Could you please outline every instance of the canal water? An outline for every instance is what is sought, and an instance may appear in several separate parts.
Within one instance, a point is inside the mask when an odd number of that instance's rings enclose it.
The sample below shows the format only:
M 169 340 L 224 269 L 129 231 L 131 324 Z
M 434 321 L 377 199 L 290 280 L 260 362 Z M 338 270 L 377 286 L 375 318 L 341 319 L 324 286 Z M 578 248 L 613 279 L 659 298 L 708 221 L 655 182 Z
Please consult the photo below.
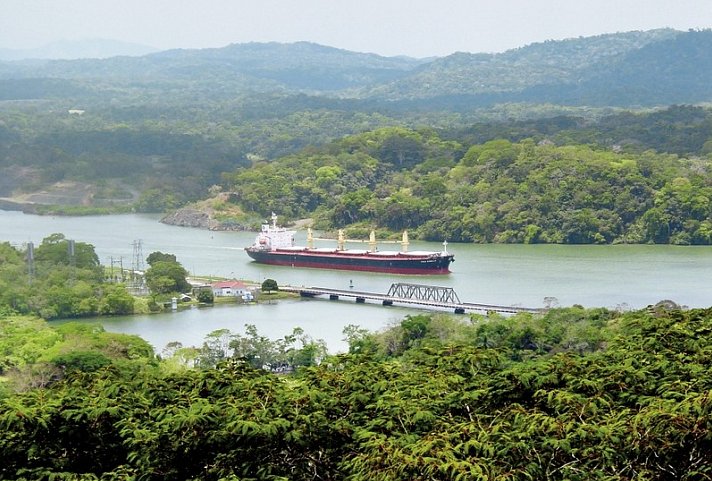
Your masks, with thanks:
M 328 287 L 385 293 L 393 282 L 408 282 L 452 287 L 462 301 L 511 306 L 542 307 L 548 302 L 564 306 L 579 304 L 589 307 L 641 308 L 667 298 L 688 307 L 712 306 L 712 247 L 627 245 L 599 246 L 448 244 L 448 250 L 456 256 L 449 275 L 409 276 L 268 266 L 254 263 L 242 249 L 254 242 L 255 232 L 216 232 L 160 224 L 157 216 L 133 214 L 109 216 L 72 217 L 27 215 L 19 212 L 0 211 L 0 240 L 19 246 L 28 242 L 38 244 L 51 233 L 63 233 L 67 238 L 93 244 L 103 264 L 119 263 L 131 268 L 138 245 L 143 259 L 155 251 L 174 254 L 190 274 L 261 281 L 271 278 L 284 285 Z M 417 310 L 357 305 L 344 301 L 337 302 L 315 299 L 265 304 L 196 309 L 167 314 L 99 320 L 107 330 L 139 334 L 153 344 L 159 352 L 169 341 L 180 341 L 187 345 L 200 345 L 206 333 L 222 327 L 241 332 L 245 324 L 255 324 L 261 334 L 276 338 L 289 334 L 293 327 L 301 327 L 314 338 L 325 339 L 331 352 L 344 349 L 341 332 L 347 324 L 356 324 L 375 331 Z M 412 241 L 411 250 L 441 250 L 441 244 Z M 297 234 L 298 243 L 305 243 L 305 232 Z M 397 245 L 383 244 L 381 250 L 396 249 Z M 328 241 L 319 241 L 319 245 L 328 245 Z

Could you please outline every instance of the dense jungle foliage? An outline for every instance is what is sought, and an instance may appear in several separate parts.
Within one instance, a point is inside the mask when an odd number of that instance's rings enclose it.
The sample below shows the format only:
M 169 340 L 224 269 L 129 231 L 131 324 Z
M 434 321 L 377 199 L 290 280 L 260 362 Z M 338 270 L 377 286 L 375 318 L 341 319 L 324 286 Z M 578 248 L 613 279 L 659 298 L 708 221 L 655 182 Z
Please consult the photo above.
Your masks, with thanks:
M 0 479 L 24 480 L 59 479 L 231 480 L 246 479 L 452 480 L 456 479 L 647 480 L 702 480 L 712 478 L 710 378 L 712 311 L 655 308 L 622 314 L 601 309 L 572 308 L 551 310 L 545 316 L 474 317 L 467 323 L 449 316 L 412 316 L 382 333 L 366 333 L 353 325 L 347 332 L 351 352 L 325 359 L 320 365 L 301 368 L 291 375 L 277 375 L 252 367 L 246 351 L 231 351 L 231 358 L 209 369 L 170 369 L 144 356 L 120 362 L 75 362 L 39 389 L 10 383 L 0 401 Z
M 649 243 L 710 244 L 712 229 L 710 159 L 706 157 L 683 158 L 676 155 L 622 148 L 614 150 L 585 145 L 557 145 L 545 138 L 537 142 L 532 137 L 518 142 L 494 140 L 474 145 L 441 138 L 435 131 L 388 128 L 344 138 L 320 149 L 311 149 L 270 162 L 259 163 L 223 177 L 241 208 L 267 215 L 272 211 L 294 218 L 314 216 L 323 229 L 351 226 L 353 232 L 362 234 L 375 227 L 390 231 L 408 230 L 421 239 L 466 242 L 571 243 Z
M 174 122 L 143 124 L 142 128 L 106 122 L 100 131 L 95 130 L 96 120 L 89 117 L 15 116 L 10 119 L 27 122 L 27 130 L 0 124 L 0 166 L 0 192 L 8 196 L 21 184 L 28 191 L 56 182 L 75 180 L 94 185 L 90 193 L 75 201 L 148 211 L 171 209 L 206 195 L 211 186 L 219 185 L 243 217 L 229 220 L 247 224 L 274 211 L 286 219 L 315 217 L 318 227 L 330 230 L 350 225 L 354 236 L 375 228 L 388 232 L 409 229 L 415 238 L 468 242 L 643 243 L 710 244 L 709 164 L 712 114 L 705 108 L 681 106 L 639 114 L 623 112 L 595 120 L 572 116 L 493 123 L 478 123 L 466 128 L 430 128 L 382 127 L 374 130 L 372 122 L 390 123 L 385 117 L 327 112 L 297 113 L 283 120 L 284 136 L 276 138 L 280 123 L 251 138 L 253 122 L 242 127 L 197 123 L 187 131 Z M 327 142 L 326 125 L 340 126 L 347 133 L 358 119 L 366 131 Z M 258 143 L 269 144 L 271 138 L 275 150 L 281 145 L 293 154 L 273 157 L 257 155 Z M 324 136 L 315 137 L 303 131 L 311 128 Z M 310 138 L 322 146 L 303 147 Z M 46 128 L 58 129 L 53 135 L 45 135 Z
M 92 244 L 66 239 L 63 234 L 57 233 L 46 237 L 38 247 L 27 245 L 17 249 L 8 243 L 0 243 L 0 315 L 4 312 L 38 316 L 46 320 L 74 318 L 103 315 L 121 315 L 160 310 L 158 303 L 184 293 L 192 293 L 192 287 L 186 280 L 188 273 L 172 254 L 157 252 L 151 253 L 147 259 L 149 266 L 142 275 L 132 279 L 132 272 L 114 265 L 106 266 L 101 265 Z M 152 297 L 134 297 L 127 290 L 127 284 L 132 282 L 147 287 Z
M 134 312 L 135 299 L 126 290 L 125 286 L 108 277 L 91 244 L 65 239 L 63 234 L 53 234 L 43 240 L 41 244 L 34 248 L 34 261 L 30 264 L 28 259 L 29 253 L 28 249 L 19 250 L 6 243 L 0 243 L 0 313 L 6 310 L 22 314 L 33 314 L 46 319 L 80 317 L 97 315 L 130 314 Z M 74 250 L 70 254 L 70 244 Z

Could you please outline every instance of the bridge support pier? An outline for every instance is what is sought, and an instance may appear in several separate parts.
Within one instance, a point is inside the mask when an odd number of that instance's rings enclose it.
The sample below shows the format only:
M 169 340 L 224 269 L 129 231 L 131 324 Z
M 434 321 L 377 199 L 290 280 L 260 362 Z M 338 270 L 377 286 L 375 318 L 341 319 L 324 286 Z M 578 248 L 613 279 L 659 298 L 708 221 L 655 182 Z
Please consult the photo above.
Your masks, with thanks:
M 329 300 L 338 300 L 342 298 L 355 299 L 356 304 L 364 304 L 368 301 L 375 303 L 381 302 L 383 306 L 392 306 L 396 304 L 417 305 L 419 309 L 446 309 L 457 314 L 464 314 L 468 312 L 479 312 L 496 313 L 515 314 L 521 312 L 526 312 L 536 314 L 545 313 L 546 309 L 503 306 L 461 302 L 455 292 L 450 288 L 435 286 L 397 283 L 392 285 L 387 295 L 367 292 L 316 287 L 308 288 L 303 287 L 282 286 L 281 291 L 297 293 L 301 296 L 309 298 L 323 296 L 329 296 Z

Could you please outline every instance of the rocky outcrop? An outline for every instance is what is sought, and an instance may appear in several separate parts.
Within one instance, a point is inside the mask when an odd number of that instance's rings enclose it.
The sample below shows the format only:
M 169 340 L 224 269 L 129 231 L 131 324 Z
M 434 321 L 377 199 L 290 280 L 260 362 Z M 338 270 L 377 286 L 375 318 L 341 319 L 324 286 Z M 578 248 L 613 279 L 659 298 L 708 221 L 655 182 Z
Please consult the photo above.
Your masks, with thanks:
M 191 208 L 183 208 L 165 216 L 161 220 L 161 222 L 166 224 L 186 227 L 203 228 L 210 228 L 214 223 L 207 212 L 206 212 Z
M 213 218 L 210 212 L 190 207 L 179 209 L 173 213 L 167 215 L 162 218 L 160 222 L 171 225 L 187 227 L 200 228 L 218 231 L 226 231 L 231 230 L 235 231 L 248 230 L 248 227 L 236 222 L 222 222 Z
M 0 198 L 0 210 L 13 211 L 20 211 L 32 214 L 36 213 L 37 209 L 35 204 L 29 203 L 18 202 L 10 199 Z
M 239 231 L 248 230 L 251 228 L 235 219 L 243 218 L 243 213 L 236 204 L 236 200 L 231 192 L 213 192 L 214 196 L 191 204 L 179 209 L 173 213 L 166 215 L 160 221 L 165 224 L 206 229 L 218 231 Z M 216 217 L 220 217 L 219 221 Z

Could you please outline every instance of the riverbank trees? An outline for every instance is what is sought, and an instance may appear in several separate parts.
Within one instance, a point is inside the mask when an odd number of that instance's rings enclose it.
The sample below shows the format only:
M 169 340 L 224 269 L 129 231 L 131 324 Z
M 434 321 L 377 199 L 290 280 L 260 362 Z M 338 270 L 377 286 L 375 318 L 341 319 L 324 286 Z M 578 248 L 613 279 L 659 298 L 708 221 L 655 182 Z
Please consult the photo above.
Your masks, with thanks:
M 147 261 L 150 266 L 145 273 L 145 281 L 151 292 L 155 295 L 163 295 L 171 293 L 181 293 L 190 292 L 191 286 L 187 281 L 188 272 L 176 259 L 175 255 L 158 252 L 153 252 L 148 256 Z
M 33 249 L 29 246 L 18 250 L 6 242 L 0 245 L 0 312 L 13 312 L 21 314 L 33 314 L 47 319 L 85 317 L 100 314 L 112 315 L 134 313 L 134 298 L 128 293 L 123 285 L 104 282 L 104 272 L 92 245 L 83 242 L 66 239 L 64 235 L 57 233 L 46 237 L 40 245 Z
M 710 479 L 711 381 L 707 374 L 712 343 L 712 310 L 679 311 L 660 307 L 622 314 L 603 310 L 556 309 L 540 319 L 474 319 L 474 325 L 450 329 L 436 318 L 411 318 L 390 336 L 402 347 L 389 353 L 352 346 L 352 351 L 285 377 L 252 368 L 245 360 L 233 358 L 213 368 L 164 373 L 154 369 L 121 370 L 108 366 L 90 372 L 70 374 L 44 388 L 6 395 L 0 402 L 1 479 L 297 479 L 405 480 L 426 479 L 679 480 Z M 564 340 L 575 332 L 592 342 L 583 350 Z M 593 327 L 604 337 L 583 334 Z M 353 339 L 369 340 L 354 328 Z M 562 329 L 573 322 L 577 330 Z
M 290 218 L 314 217 L 319 227 L 330 229 L 348 227 L 353 235 L 365 235 L 373 227 L 388 233 L 408 229 L 413 236 L 429 240 L 465 242 L 590 244 L 595 243 L 660 243 L 709 245 L 712 241 L 712 162 L 707 158 L 687 158 L 653 152 L 616 151 L 583 145 L 556 146 L 551 142 L 494 140 L 474 145 L 444 140 L 432 130 L 383 129 L 342 139 L 321 150 L 310 150 L 224 176 L 235 201 L 244 209 L 266 215 L 273 211 Z
M 126 109 L 95 105 L 83 117 L 68 116 L 60 106 L 47 112 L 33 104 L 6 105 L 0 136 L 8 141 L 0 144 L 0 195 L 22 202 L 64 202 L 64 212 L 173 210 L 222 188 L 228 200 L 214 199 L 206 209 L 227 228 L 254 225 L 275 210 L 283 219 L 314 218 L 323 229 L 350 228 L 352 236 L 377 229 L 381 238 L 407 228 L 413 237 L 442 241 L 529 243 L 639 243 L 710 244 L 709 161 L 712 150 L 712 110 L 684 104 L 656 110 L 629 112 L 542 106 L 508 105 L 472 117 L 443 112 L 360 112 L 355 104 L 341 105 L 345 110 L 320 109 L 316 99 L 272 98 L 266 103 L 278 110 L 265 109 L 259 98 L 242 97 L 229 106 L 199 102 L 187 108 Z

